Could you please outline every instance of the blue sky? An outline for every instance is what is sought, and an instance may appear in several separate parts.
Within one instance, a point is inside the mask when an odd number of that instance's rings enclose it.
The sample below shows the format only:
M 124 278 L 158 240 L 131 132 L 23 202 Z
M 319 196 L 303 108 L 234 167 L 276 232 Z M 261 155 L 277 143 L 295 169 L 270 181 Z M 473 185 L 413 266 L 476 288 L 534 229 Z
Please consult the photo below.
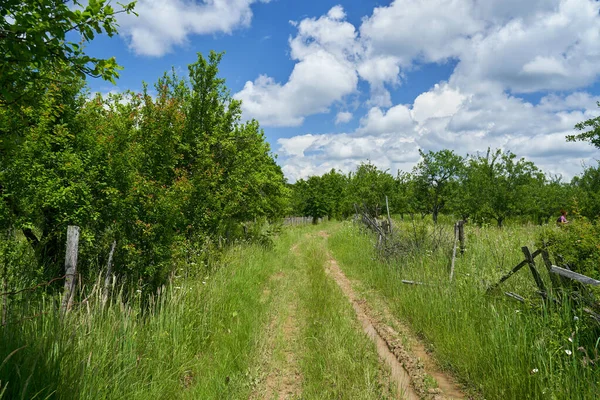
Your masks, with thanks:
M 352 0 L 329 1 L 263 0 L 138 0 L 138 17 L 120 17 L 120 37 L 96 39 L 87 49 L 94 55 L 104 57 L 115 56 L 124 69 L 116 86 L 97 80 L 89 81 L 93 91 L 140 90 L 142 81 L 153 83 L 164 72 L 174 67 L 183 74 L 198 52 L 226 51 L 220 69 L 234 97 L 243 100 L 244 117 L 258 119 L 289 181 L 336 168 L 348 172 L 367 159 L 384 169 L 409 171 L 419 159 L 418 150 L 452 149 L 463 156 L 490 148 L 504 148 L 531 160 L 547 172 L 562 174 L 567 179 L 581 172 L 581 163 L 594 164 L 600 153 L 587 143 L 566 143 L 564 139 L 575 123 L 600 114 L 595 102 L 600 100 L 600 3 L 594 0 L 401 0 L 376 2 Z

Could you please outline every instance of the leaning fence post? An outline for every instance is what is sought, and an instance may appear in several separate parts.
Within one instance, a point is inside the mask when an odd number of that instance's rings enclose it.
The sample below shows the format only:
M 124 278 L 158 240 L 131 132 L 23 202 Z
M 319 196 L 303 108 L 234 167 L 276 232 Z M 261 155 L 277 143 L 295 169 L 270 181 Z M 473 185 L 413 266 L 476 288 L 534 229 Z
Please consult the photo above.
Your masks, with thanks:
M 67 242 L 65 260 L 65 281 L 61 312 L 64 315 L 71 307 L 73 299 L 76 280 L 77 268 L 78 245 L 80 229 L 78 226 L 68 226 L 67 235 Z
M 535 266 L 534 255 L 533 257 L 528 248 L 528 247 L 524 246 L 523 248 L 522 246 L 522 251 L 524 254 L 536 284 L 540 290 L 542 292 L 546 293 L 546 289 L 541 277 L 538 272 Z

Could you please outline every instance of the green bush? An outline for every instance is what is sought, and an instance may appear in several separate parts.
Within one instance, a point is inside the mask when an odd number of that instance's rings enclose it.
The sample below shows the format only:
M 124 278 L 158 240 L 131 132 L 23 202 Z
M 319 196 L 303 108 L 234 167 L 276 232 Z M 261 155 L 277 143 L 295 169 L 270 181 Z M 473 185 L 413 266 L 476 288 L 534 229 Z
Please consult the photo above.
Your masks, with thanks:
M 559 265 L 566 265 L 572 270 L 596 279 L 600 279 L 600 226 L 599 221 L 593 222 L 585 218 L 578 218 L 565 225 L 557 226 L 559 227 L 550 226 L 538 235 L 538 245 L 547 247 L 549 251 L 554 258 L 555 263 Z

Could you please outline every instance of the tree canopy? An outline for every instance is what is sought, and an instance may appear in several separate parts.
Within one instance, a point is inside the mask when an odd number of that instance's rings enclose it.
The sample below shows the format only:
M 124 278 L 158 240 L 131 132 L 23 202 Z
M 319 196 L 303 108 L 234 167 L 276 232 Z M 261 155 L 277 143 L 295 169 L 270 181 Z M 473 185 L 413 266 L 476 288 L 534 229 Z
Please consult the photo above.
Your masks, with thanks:
M 3 0 L 0 9 L 0 107 L 20 102 L 25 104 L 38 96 L 50 82 L 60 82 L 65 83 L 75 76 L 85 76 L 100 77 L 113 83 L 117 77 L 120 67 L 114 58 L 104 59 L 89 56 L 85 51 L 84 44 L 94 39 L 97 34 L 106 34 L 110 36 L 117 34 L 117 26 L 116 15 L 120 13 L 133 13 L 135 2 L 119 5 L 119 9 L 113 8 L 110 0 L 89 0 L 84 3 L 76 0 L 72 2 L 63 0 Z

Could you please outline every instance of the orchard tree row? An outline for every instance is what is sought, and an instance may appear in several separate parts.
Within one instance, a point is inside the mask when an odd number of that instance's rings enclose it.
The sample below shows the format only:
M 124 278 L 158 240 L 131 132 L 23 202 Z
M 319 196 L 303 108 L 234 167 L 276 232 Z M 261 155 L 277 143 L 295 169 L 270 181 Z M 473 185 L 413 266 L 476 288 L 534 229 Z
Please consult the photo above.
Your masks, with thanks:
M 332 218 L 344 218 L 355 212 L 354 206 L 364 207 L 373 217 L 385 212 L 385 197 L 388 196 L 390 212 L 401 215 L 431 215 L 436 224 L 440 213 L 449 214 L 479 223 L 492 222 L 501 227 L 508 218 L 517 217 L 539 223 L 547 223 L 559 216 L 562 209 L 575 212 L 592 219 L 600 215 L 600 167 L 589 167 L 567 184 L 559 177 L 546 174 L 531 162 L 517 156 L 511 152 L 498 150 L 464 157 L 450 150 L 435 151 L 421 152 L 421 160 L 410 173 L 399 171 L 396 177 L 370 163 L 361 163 L 354 172 L 346 174 L 333 170 L 323 175 L 300 180 L 293 184 L 292 209 L 296 214 L 318 218 L 325 216 Z
M 42 271 L 40 278 L 50 279 L 61 275 L 66 225 L 79 225 L 82 230 L 80 261 L 83 272 L 93 277 L 99 273 L 113 241 L 117 242 L 115 264 L 117 272 L 135 282 L 140 281 L 150 290 L 163 283 L 176 267 L 178 256 L 204 251 L 221 238 L 239 236 L 242 222 L 275 218 L 284 214 L 289 194 L 280 167 L 276 164 L 257 121 L 242 122 L 240 102 L 231 97 L 223 80 L 217 76 L 221 54 L 211 53 L 207 60 L 200 55 L 197 62 L 189 66 L 189 74 L 184 80 L 173 73 L 162 76 L 152 88 L 144 87 L 143 92 L 91 97 L 82 79 L 76 74 L 62 72 L 72 67 L 66 64 L 52 65 L 35 84 L 36 96 L 23 103 L 10 96 L 0 110 L 0 227 L 2 234 L 18 242 L 20 237 L 26 239 Z

